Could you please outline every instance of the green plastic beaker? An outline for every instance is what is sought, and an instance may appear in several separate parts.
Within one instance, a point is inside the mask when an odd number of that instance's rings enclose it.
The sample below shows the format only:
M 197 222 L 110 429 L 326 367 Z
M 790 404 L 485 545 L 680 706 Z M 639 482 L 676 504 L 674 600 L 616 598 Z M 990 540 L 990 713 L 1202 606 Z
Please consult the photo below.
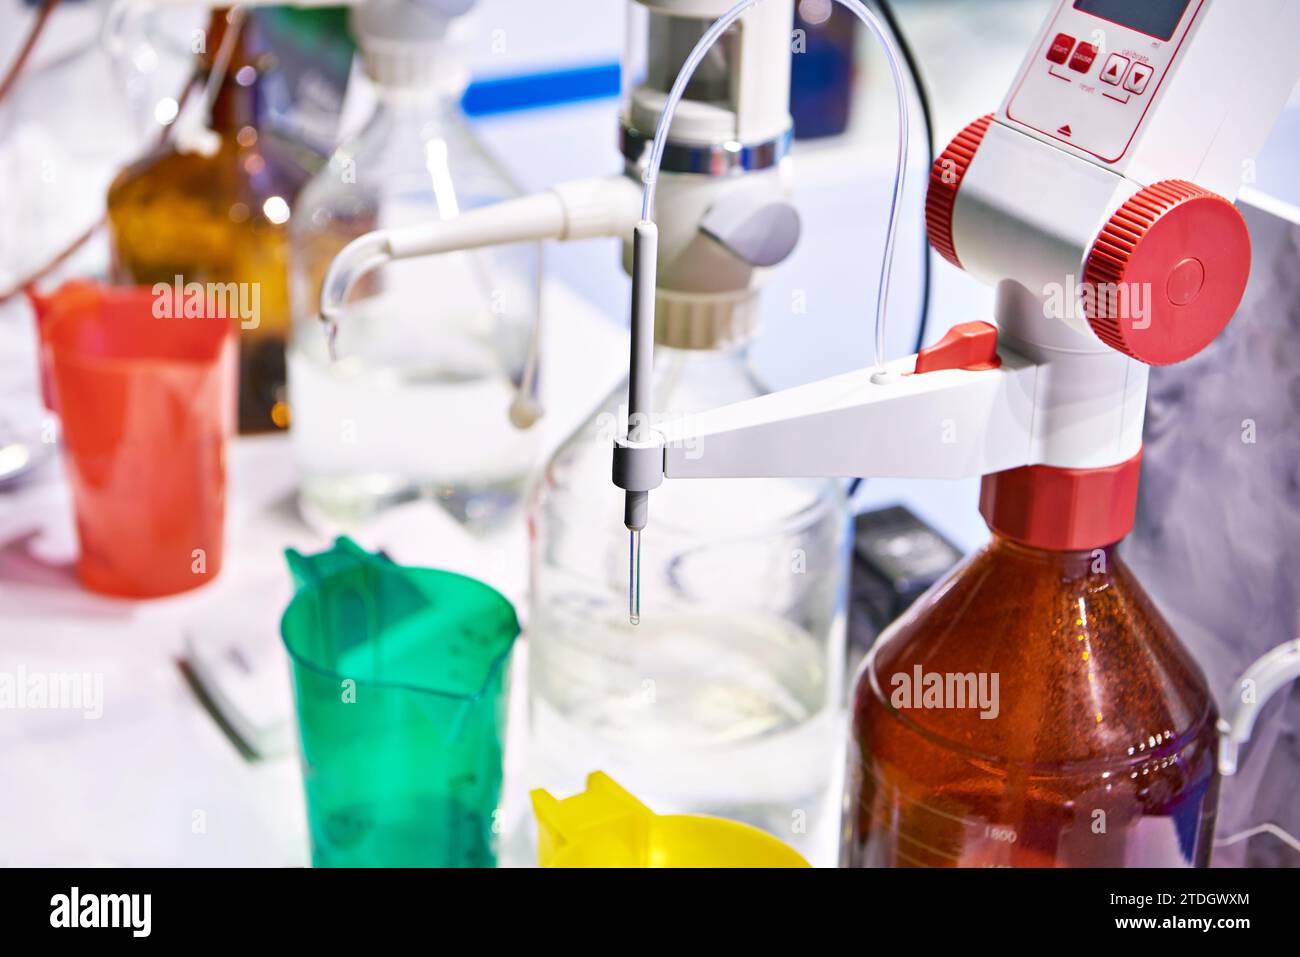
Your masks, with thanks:
M 400 566 L 341 537 L 331 550 L 308 557 L 290 549 L 285 552 L 298 588 L 281 621 L 281 633 L 292 663 L 313 866 L 390 866 L 489 867 L 495 864 L 494 820 L 501 787 L 508 659 L 520 628 L 514 609 L 504 597 L 483 583 L 450 572 Z

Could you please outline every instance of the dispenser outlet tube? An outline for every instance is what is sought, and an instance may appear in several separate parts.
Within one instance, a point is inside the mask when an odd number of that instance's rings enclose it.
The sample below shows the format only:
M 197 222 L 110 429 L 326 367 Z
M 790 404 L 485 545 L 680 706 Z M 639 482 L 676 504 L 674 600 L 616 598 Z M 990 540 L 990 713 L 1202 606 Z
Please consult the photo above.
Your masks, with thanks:
M 319 316 L 326 325 L 329 352 L 335 360 L 338 329 L 350 292 L 363 276 L 392 261 L 514 243 L 624 236 L 636 221 L 636 203 L 641 189 L 624 174 L 562 183 L 544 192 L 464 212 L 452 218 L 416 226 L 372 231 L 352 241 L 331 261 L 321 288 Z M 531 428 L 543 414 L 537 384 L 543 331 L 542 296 L 538 289 L 539 310 L 529 345 L 525 369 L 508 414 L 511 422 L 519 429 Z
M 338 323 L 349 293 L 362 276 L 391 261 L 520 242 L 624 236 L 635 225 L 639 186 L 624 175 L 617 175 L 560 184 L 537 194 L 463 212 L 452 218 L 415 226 L 377 230 L 358 237 L 343 248 L 330 264 L 321 290 L 320 317 L 328 324 Z
M 374 231 L 352 240 L 331 262 L 321 289 L 320 317 L 332 326 L 340 320 L 349 292 L 363 276 L 391 261 L 509 243 L 559 238 L 564 234 L 566 217 L 559 195 L 549 191 L 465 212 L 453 218 L 416 226 Z
M 652 222 L 641 222 L 634 231 L 632 281 L 632 330 L 628 401 L 628 437 L 630 445 L 646 443 L 652 438 L 651 423 L 654 328 L 654 304 L 656 289 L 658 230 Z M 646 526 L 648 507 L 648 489 L 626 492 L 625 525 L 631 531 L 638 531 Z
M 657 279 L 658 229 L 652 222 L 643 221 L 635 227 L 633 238 L 631 348 L 629 374 L 627 444 L 643 446 L 652 439 L 650 416 L 652 405 L 654 314 Z M 634 626 L 640 622 L 640 534 L 648 519 L 649 490 L 637 488 L 625 491 L 625 524 L 629 532 L 629 620 Z M 647 483 L 633 482 L 637 486 Z

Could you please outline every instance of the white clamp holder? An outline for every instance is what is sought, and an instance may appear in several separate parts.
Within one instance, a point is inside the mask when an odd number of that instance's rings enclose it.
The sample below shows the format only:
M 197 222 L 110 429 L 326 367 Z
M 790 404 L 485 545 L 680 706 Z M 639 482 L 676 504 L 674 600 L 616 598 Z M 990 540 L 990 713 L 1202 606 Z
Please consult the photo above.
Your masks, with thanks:
M 643 441 L 632 440 L 627 435 L 616 438 L 613 460 L 613 483 L 625 491 L 646 492 L 659 487 L 664 482 L 664 457 L 665 439 L 661 433 L 650 429 L 648 438 Z

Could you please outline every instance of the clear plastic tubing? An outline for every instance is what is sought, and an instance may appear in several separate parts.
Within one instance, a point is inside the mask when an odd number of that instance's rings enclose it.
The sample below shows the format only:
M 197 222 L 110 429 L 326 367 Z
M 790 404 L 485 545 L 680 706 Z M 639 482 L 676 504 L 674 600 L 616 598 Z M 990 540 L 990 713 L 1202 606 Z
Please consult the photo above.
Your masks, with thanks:
M 883 371 L 885 330 L 898 219 L 905 186 L 909 146 L 909 104 L 901 54 L 889 33 L 870 9 L 860 0 L 834 0 L 853 13 L 870 29 L 884 49 L 895 87 L 898 119 L 898 143 L 895 174 L 883 256 L 881 266 L 875 321 L 874 361 L 877 371 Z M 641 219 L 646 222 L 653 222 L 655 190 L 670 127 L 678 105 L 699 64 L 718 40 L 747 10 L 764 0 L 740 0 L 713 24 L 700 39 L 684 63 L 667 98 L 656 129 L 649 162 L 644 174 L 644 187 Z

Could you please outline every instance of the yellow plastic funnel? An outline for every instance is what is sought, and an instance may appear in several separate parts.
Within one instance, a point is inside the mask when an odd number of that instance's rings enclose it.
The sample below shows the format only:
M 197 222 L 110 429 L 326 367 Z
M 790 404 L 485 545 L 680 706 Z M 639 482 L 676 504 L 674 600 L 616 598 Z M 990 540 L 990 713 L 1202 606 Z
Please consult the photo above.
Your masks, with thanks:
M 530 793 L 538 826 L 539 865 L 543 867 L 681 867 L 797 868 L 810 866 L 802 856 L 777 839 L 749 825 L 702 815 L 657 815 L 601 771 L 589 774 L 585 791 L 560 801 L 541 788 Z

